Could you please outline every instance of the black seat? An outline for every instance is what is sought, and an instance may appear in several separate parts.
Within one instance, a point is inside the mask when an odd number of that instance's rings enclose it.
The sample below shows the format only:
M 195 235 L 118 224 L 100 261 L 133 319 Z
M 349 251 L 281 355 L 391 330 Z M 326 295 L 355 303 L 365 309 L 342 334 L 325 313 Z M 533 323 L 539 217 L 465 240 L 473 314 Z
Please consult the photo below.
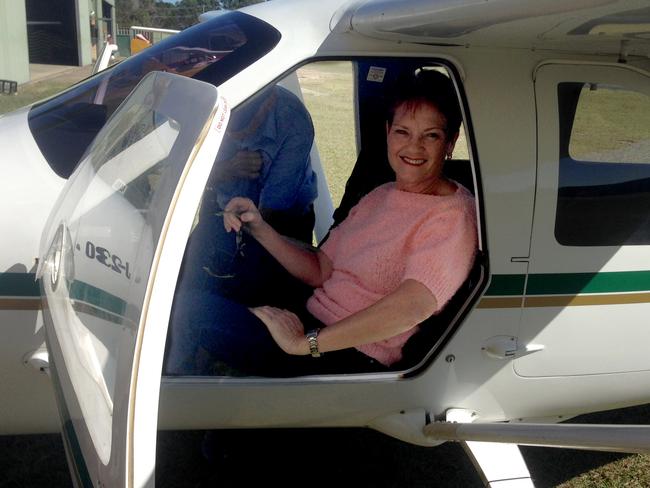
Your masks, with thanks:
M 486 256 L 479 252 L 476 258 L 467 278 L 454 295 L 439 314 L 430 317 L 419 325 L 419 330 L 408 340 L 403 349 L 403 357 L 399 362 L 391 366 L 391 370 L 400 371 L 412 368 L 420 364 L 434 348 L 438 348 L 449 336 L 450 332 L 458 325 L 468 311 L 468 307 L 479 290 L 479 286 L 484 280 L 486 272 Z
M 344 193 L 340 205 L 334 212 L 333 217 L 334 221 L 333 228 L 346 218 L 350 211 L 360 200 L 364 196 L 374 189 L 383 184 L 394 180 L 395 176 L 387 160 L 385 143 L 382 148 L 371 151 L 361 149 L 357 161 L 346 184 Z M 472 171 L 470 161 L 462 159 L 452 159 L 445 163 L 444 172 L 446 176 L 462 185 L 475 195 Z

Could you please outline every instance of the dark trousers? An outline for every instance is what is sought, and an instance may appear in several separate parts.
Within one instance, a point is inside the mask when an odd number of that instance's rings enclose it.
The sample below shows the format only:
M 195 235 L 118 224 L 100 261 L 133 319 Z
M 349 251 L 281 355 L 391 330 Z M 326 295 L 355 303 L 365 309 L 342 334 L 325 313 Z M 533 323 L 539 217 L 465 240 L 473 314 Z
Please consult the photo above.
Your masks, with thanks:
M 386 370 L 382 365 L 354 349 L 328 353 L 319 358 L 291 356 L 283 352 L 272 338 L 265 325 L 251 313 L 248 307 L 269 305 L 293 311 L 302 319 L 306 331 L 324 327 L 306 311 L 305 304 L 313 290 L 293 277 L 249 235 L 243 233 L 238 239 L 235 233 L 225 233 L 222 217 L 215 216 L 202 216 L 189 241 L 173 305 L 165 366 L 166 375 L 201 374 L 273 376 L 278 377 L 318 374 L 365 372 Z M 313 227 L 313 211 L 302 224 L 291 218 L 294 232 L 302 232 L 304 239 Z M 275 221 L 276 228 L 287 227 L 286 223 Z
M 262 305 L 287 306 L 286 296 L 293 296 L 295 301 L 297 293 L 308 297 L 311 290 L 306 290 L 252 237 L 245 232 L 238 233 L 225 231 L 220 212 L 205 212 L 201 214 L 199 223 L 193 231 L 188 242 L 178 283 L 177 290 L 193 289 L 214 291 L 237 302 L 250 306 Z M 314 223 L 314 213 L 311 207 L 305 215 L 299 215 L 283 212 L 274 212 L 267 219 L 268 223 L 281 234 L 309 244 L 311 243 Z
M 211 291 L 189 290 L 176 298 L 171 326 L 183 327 L 183 333 L 171 337 L 173 354 L 168 355 L 166 373 L 170 375 L 185 375 L 190 374 L 203 375 L 288 377 L 315 374 L 358 373 L 388 370 L 384 366 L 360 352 L 353 349 L 324 353 L 319 359 L 308 356 L 294 356 L 287 354 L 279 348 L 263 323 L 245 306 Z M 301 306 L 296 306 L 297 312 L 307 330 L 324 327 Z

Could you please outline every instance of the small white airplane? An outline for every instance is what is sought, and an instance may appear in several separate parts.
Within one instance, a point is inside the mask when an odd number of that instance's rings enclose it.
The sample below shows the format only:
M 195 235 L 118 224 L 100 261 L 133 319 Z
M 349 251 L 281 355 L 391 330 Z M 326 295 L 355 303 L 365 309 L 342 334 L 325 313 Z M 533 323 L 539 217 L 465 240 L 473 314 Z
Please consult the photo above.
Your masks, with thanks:
M 5 174 L 3 228 L 12 229 L 0 252 L 0 321 L 3 339 L 0 349 L 0 431 L 7 434 L 56 430 L 55 395 L 73 479 L 79 486 L 154 486 L 156 431 L 162 429 L 366 426 L 415 445 L 434 446 L 447 441 L 464 442 L 489 486 L 533 486 L 517 444 L 650 453 L 650 429 L 645 426 L 588 426 L 559 423 L 580 414 L 650 402 L 650 16 L 647 0 L 449 0 L 317 0 L 276 0 L 236 11 L 205 14 L 201 23 L 101 72 L 58 95 L 0 118 L 1 166 Z M 256 94 L 277 83 L 306 101 L 317 131 L 310 161 L 319 181 L 319 196 L 314 205 L 316 243 L 326 235 L 347 179 L 327 181 L 330 169 L 341 162 L 326 149 L 352 141 L 354 170 L 347 192 L 371 189 L 381 177 L 367 159 L 383 135 L 377 133 L 378 109 L 386 86 L 402 73 L 434 68 L 452 78 L 463 110 L 466 156 L 460 148 L 448 169 L 475 194 L 480 253 L 468 280 L 432 326 L 423 328 L 407 345 L 405 358 L 392 371 L 371 374 L 347 369 L 336 374 L 289 377 L 163 374 L 168 329 L 186 249 L 220 145 L 228 142 L 227 123 Z M 314 108 L 320 99 L 336 111 L 329 119 Z M 50 374 L 39 376 L 24 363 Z

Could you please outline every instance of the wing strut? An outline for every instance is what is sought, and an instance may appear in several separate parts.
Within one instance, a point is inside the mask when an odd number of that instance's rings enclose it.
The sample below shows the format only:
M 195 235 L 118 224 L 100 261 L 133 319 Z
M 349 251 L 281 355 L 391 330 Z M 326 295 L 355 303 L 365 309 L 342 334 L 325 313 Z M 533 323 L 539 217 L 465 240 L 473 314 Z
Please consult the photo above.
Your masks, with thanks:
M 443 441 L 471 441 L 514 444 L 547 447 L 555 447 L 616 452 L 650 454 L 650 426 L 640 425 L 561 424 L 509 423 L 465 423 L 435 422 L 424 426 L 424 435 L 432 440 Z

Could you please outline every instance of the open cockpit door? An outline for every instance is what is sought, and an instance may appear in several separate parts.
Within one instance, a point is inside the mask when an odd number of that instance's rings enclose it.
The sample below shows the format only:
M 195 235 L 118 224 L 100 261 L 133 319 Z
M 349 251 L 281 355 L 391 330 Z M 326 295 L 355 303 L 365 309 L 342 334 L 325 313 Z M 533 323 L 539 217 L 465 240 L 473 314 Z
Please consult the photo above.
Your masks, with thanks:
M 227 106 L 213 85 L 158 71 L 145 77 L 99 133 L 69 181 L 51 215 L 41 243 L 41 281 L 47 341 L 69 462 L 73 465 L 72 474 L 78 485 L 113 486 L 153 486 L 159 385 L 167 325 L 176 278 L 193 218 L 180 218 L 191 214 L 198 207 L 200 192 L 180 191 L 188 185 L 203 185 L 219 147 L 228 116 Z

